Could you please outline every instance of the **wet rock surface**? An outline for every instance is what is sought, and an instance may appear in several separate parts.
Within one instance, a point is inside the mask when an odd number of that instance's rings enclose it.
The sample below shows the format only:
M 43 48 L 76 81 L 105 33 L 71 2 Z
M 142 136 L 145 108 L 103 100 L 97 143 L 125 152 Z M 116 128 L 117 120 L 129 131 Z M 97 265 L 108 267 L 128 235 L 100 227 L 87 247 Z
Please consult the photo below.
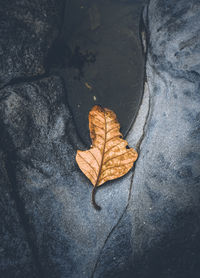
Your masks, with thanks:
M 61 59 L 65 66 L 62 75 L 66 85 L 68 96 L 68 102 L 72 112 L 79 133 L 83 141 L 88 145 L 90 144 L 88 125 L 88 113 L 94 105 L 99 104 L 110 109 L 114 110 L 118 117 L 123 134 L 126 135 L 131 126 L 136 115 L 142 98 L 144 74 L 144 56 L 141 45 L 140 30 L 140 19 L 144 1 L 98 0 L 74 0 L 67 3 L 65 14 L 65 19 L 62 34 L 62 51 L 57 52 L 63 54 Z
M 1 224 L 0 277 L 106 277 L 132 277 L 145 278 L 149 277 L 194 278 L 199 277 L 200 243 L 200 215 L 200 175 L 199 114 L 200 100 L 199 93 L 200 81 L 199 74 L 200 66 L 196 58 L 199 54 L 199 18 L 200 6 L 198 1 L 190 1 L 180 0 L 172 5 L 166 1 L 152 0 L 143 13 L 149 40 L 146 70 L 147 78 L 142 104 L 134 124 L 127 137 L 128 143 L 139 151 L 139 157 L 135 169 L 121 179 L 107 183 L 98 190 L 96 197 L 97 201 L 102 207 L 101 211 L 95 211 L 90 202 L 92 188 L 87 178 L 83 176 L 75 162 L 76 149 L 85 149 L 77 133 L 72 115 L 69 109 L 66 88 L 62 79 L 54 75 L 35 81 L 26 81 L 8 86 L 0 90 L 0 101 L 1 195 L 0 204 L 2 208 Z

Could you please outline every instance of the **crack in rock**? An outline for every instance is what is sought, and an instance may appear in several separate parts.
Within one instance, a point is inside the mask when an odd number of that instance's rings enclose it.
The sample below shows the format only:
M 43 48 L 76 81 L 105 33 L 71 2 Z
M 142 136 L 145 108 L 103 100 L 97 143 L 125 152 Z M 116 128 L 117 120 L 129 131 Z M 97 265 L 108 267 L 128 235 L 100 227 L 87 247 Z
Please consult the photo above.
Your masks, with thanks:
M 139 155 L 141 145 L 143 140 L 145 136 L 146 127 L 148 122 L 150 111 L 150 101 L 149 88 L 147 83 L 145 83 L 144 94 L 140 109 L 139 110 L 137 117 L 133 126 L 128 135 L 128 140 L 137 142 L 135 145 Z M 113 233 L 121 221 L 124 215 L 128 208 L 132 190 L 133 184 L 134 175 L 136 170 L 137 161 L 136 161 L 131 178 L 131 180 L 129 190 L 128 200 L 126 205 L 123 211 L 116 224 L 113 226 L 105 240 L 103 245 L 100 251 L 93 269 L 91 276 L 91 278 L 94 278 L 95 272 L 100 261 L 101 256 L 106 245 L 106 244 Z
M 129 201 L 131 196 L 132 187 L 134 174 L 134 169 L 131 177 L 131 180 L 129 189 L 129 193 L 127 203 L 123 211 L 116 224 L 113 226 L 105 240 L 101 249 L 98 256 L 92 272 L 91 278 L 93 278 L 98 265 L 100 261 L 101 256 L 105 246 L 111 236 L 116 228 L 119 224 L 125 213 L 129 205 Z

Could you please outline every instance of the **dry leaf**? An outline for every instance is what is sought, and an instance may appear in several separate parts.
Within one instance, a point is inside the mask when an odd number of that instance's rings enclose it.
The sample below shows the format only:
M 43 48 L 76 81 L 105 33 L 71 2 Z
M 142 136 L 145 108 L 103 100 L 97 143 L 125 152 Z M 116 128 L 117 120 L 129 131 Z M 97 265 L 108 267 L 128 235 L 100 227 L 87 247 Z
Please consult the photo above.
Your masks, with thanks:
M 77 150 L 76 160 L 81 170 L 88 178 L 94 186 L 92 193 L 92 202 L 95 208 L 99 210 L 102 209 L 95 203 L 95 194 L 97 187 L 109 180 L 112 180 L 120 177 L 126 174 L 132 167 L 138 156 L 137 152 L 132 148 L 127 148 L 127 141 L 123 140 L 120 131 L 120 125 L 117 120 L 116 115 L 112 110 L 98 106 L 94 106 L 89 113 L 89 124 L 90 136 L 92 141 L 92 145 L 90 149 L 85 151 Z

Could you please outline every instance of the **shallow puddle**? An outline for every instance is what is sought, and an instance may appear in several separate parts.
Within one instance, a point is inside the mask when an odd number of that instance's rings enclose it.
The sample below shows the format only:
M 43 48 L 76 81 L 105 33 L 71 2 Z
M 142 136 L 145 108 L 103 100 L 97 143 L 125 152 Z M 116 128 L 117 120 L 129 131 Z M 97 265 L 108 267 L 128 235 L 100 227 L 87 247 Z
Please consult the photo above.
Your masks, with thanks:
M 65 19 L 60 46 L 63 53 L 63 68 L 62 75 L 65 80 L 69 104 L 74 117 L 77 129 L 82 139 L 86 144 L 90 144 L 88 125 L 88 114 L 90 109 L 97 104 L 114 110 L 120 123 L 122 134 L 126 135 L 134 119 L 140 105 L 143 90 L 144 68 L 144 59 L 139 32 L 139 25 L 142 8 L 144 1 L 96 0 L 72 0 L 67 2 L 65 13 Z

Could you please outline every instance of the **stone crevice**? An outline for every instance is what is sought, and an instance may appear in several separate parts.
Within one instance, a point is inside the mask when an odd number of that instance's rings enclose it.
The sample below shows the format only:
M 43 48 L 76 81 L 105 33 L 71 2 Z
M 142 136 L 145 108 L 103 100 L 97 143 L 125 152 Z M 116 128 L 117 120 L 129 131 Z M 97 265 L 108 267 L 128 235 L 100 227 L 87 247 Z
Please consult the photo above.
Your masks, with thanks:
M 139 156 L 140 152 L 141 145 L 143 141 L 146 134 L 146 129 L 148 122 L 150 113 L 151 103 L 151 98 L 149 93 L 148 108 L 145 120 L 145 122 L 143 126 L 142 134 L 138 141 L 136 145 L 136 149 L 138 153 Z M 149 87 L 148 87 L 148 91 L 150 92 Z M 148 83 L 146 83 L 147 85 L 148 86 Z
M 93 269 L 91 276 L 91 278 L 94 278 L 95 272 L 100 261 L 101 256 L 106 245 L 106 244 L 113 233 L 118 226 L 121 221 L 127 210 L 128 209 L 132 191 L 134 175 L 136 170 L 137 161 L 136 161 L 131 178 L 130 186 L 129 189 L 129 193 L 128 197 L 127 204 L 124 209 L 116 224 L 113 226 L 105 240 L 103 245 L 100 251 Z M 148 123 L 150 112 L 151 100 L 150 102 L 150 97 L 149 95 L 147 114 L 146 112 L 145 122 L 144 122 L 142 134 L 137 142 L 136 147 L 138 154 L 138 156 L 140 152 L 140 148 L 146 134 L 146 128 Z M 132 131 L 133 133 L 134 131 L 134 127 Z M 148 90 L 149 92 L 149 87 Z
M 45 73 L 41 75 L 39 75 L 28 77 L 23 77 L 15 78 L 9 81 L 9 82 L 5 84 L 1 87 L 0 86 L 0 90 L 2 90 L 10 86 L 19 85 L 25 83 L 27 83 L 41 80 L 42 79 L 47 78 L 50 76 L 46 73 Z
M 128 208 L 131 195 L 132 190 L 133 180 L 135 168 L 134 167 L 133 172 L 131 178 L 129 190 L 129 193 L 127 203 L 119 218 L 117 222 L 112 228 L 106 238 L 100 251 L 94 266 L 94 268 L 91 275 L 91 278 L 94 278 L 95 273 L 98 265 L 100 261 L 101 256 L 106 245 L 106 244 L 113 233 L 118 226 L 127 210 L 127 208 Z

